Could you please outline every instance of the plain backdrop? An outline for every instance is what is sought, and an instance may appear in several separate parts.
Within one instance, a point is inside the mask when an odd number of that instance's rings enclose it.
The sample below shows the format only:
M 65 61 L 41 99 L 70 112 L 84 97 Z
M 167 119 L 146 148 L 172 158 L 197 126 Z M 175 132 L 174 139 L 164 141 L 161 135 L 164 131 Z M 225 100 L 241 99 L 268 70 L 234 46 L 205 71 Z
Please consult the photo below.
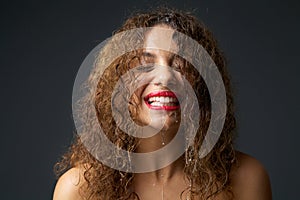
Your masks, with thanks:
M 232 78 L 235 95 L 239 136 L 236 142 L 237 149 L 252 155 L 262 162 L 269 173 L 272 185 L 274 200 L 296 200 L 299 195 L 299 146 L 300 134 L 298 129 L 300 112 L 299 77 L 300 70 L 299 61 L 300 29 L 299 25 L 300 15 L 300 2 L 291 0 L 283 1 L 275 0 L 263 1 L 259 0 L 245 1 L 232 0 L 162 1 L 129 0 L 91 1 L 19 1 L 0 2 L 1 30 L 0 45 L 1 57 L 0 61 L 1 111 L 1 132 L 0 199 L 23 200 L 32 200 L 51 199 L 56 180 L 53 171 L 53 166 L 70 144 L 74 129 L 71 104 L 73 82 L 83 59 L 97 44 L 109 37 L 121 24 L 132 11 L 143 10 L 163 4 L 186 10 L 192 10 L 213 32 L 229 61 L 229 70 Z

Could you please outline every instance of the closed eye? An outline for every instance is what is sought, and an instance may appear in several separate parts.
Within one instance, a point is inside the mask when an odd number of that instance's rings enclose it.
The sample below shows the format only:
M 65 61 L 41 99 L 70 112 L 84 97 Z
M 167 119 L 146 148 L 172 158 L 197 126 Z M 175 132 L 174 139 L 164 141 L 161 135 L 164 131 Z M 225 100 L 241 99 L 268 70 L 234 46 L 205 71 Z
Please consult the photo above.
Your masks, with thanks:
M 174 64 L 170 67 L 176 71 L 181 72 L 181 66 L 175 63 L 176 64 Z
M 138 67 L 137 70 L 140 72 L 149 72 L 153 70 L 154 68 L 154 62 L 153 64 L 149 64 L 143 65 Z
M 176 55 L 173 60 L 172 65 L 171 67 L 173 67 L 171 68 L 179 72 L 182 72 L 182 68 L 184 64 L 184 63 L 183 59 Z
M 142 60 L 142 64 L 149 63 L 151 63 L 155 61 L 155 55 L 149 52 L 145 51 L 142 53 L 142 58 L 141 56 Z

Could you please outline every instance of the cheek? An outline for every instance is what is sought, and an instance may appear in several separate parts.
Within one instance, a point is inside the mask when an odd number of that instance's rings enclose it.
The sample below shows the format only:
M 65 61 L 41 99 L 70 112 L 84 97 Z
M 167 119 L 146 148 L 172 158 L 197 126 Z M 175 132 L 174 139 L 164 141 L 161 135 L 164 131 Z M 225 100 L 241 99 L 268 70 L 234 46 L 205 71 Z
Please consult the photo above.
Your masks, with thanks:
M 138 111 L 138 106 L 140 102 L 139 101 L 136 95 L 134 94 L 133 94 L 130 99 L 128 106 L 128 108 L 130 115 L 132 119 L 136 119 L 136 118 Z
M 129 109 L 130 115 L 133 121 L 137 124 L 141 126 L 145 126 L 149 124 L 151 120 L 150 119 L 149 112 L 146 105 L 141 101 L 143 101 L 142 97 L 137 95 L 137 93 L 134 93 L 131 98 L 131 102 L 128 107 Z
M 143 101 L 143 94 L 147 86 L 145 85 L 142 86 L 135 90 L 136 91 L 132 94 L 131 99 L 132 103 L 137 106 L 137 107 L 142 105 Z

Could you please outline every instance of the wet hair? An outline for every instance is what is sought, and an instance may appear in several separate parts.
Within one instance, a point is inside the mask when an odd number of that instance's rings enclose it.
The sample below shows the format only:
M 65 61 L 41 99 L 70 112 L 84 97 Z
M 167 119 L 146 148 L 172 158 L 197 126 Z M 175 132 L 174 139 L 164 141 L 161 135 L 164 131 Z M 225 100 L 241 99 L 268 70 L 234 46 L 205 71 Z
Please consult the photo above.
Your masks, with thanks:
M 218 141 L 210 153 L 205 157 L 200 159 L 198 153 L 209 125 L 211 114 L 211 105 L 209 93 L 204 81 L 196 70 L 187 61 L 182 67 L 181 71 L 192 86 L 197 96 L 200 110 L 200 115 L 199 128 L 191 148 L 187 149 L 184 156 L 189 160 L 185 163 L 184 171 L 186 178 L 190 181 L 191 185 L 182 192 L 181 199 L 189 192 L 192 194 L 191 199 L 201 197 L 201 199 L 209 199 L 222 192 L 230 200 L 233 196 L 229 174 L 233 165 L 236 161 L 236 156 L 233 145 L 234 135 L 236 124 L 234 113 L 232 92 L 230 83 L 230 79 L 226 68 L 227 64 L 226 60 L 211 32 L 196 17 L 189 13 L 167 8 L 160 8 L 146 12 L 136 13 L 129 17 L 121 27 L 114 34 L 137 28 L 151 27 L 162 24 L 170 27 L 175 30 L 188 36 L 197 41 L 208 53 L 215 63 L 222 77 L 226 90 L 227 110 L 224 127 Z M 131 185 L 134 178 L 134 173 L 124 172 L 116 170 L 104 165 L 93 156 L 86 148 L 79 137 L 76 136 L 68 152 L 64 154 L 62 160 L 56 164 L 56 171 L 59 175 L 73 167 L 79 167 L 83 168 L 85 181 L 80 190 L 82 196 L 86 199 L 139 199 L 138 195 L 131 189 Z M 110 105 L 111 103 L 112 92 L 116 83 L 124 73 L 130 69 L 130 65 L 136 56 L 129 53 L 115 60 L 104 72 L 101 78 L 98 76 L 97 71 L 91 74 L 86 86 L 96 85 L 80 102 L 82 118 L 88 118 L 90 111 L 85 105 L 92 101 L 97 113 L 98 121 L 91 121 L 89 126 L 81 131 L 89 135 L 96 128 L 95 123 L 99 123 L 107 136 L 113 143 L 124 150 L 132 152 L 136 149 L 138 142 L 136 138 L 132 137 L 120 130 L 113 119 Z M 103 151 L 100 143 L 96 143 L 93 149 L 95 151 Z M 96 63 L 96 66 L 102 62 L 100 58 Z

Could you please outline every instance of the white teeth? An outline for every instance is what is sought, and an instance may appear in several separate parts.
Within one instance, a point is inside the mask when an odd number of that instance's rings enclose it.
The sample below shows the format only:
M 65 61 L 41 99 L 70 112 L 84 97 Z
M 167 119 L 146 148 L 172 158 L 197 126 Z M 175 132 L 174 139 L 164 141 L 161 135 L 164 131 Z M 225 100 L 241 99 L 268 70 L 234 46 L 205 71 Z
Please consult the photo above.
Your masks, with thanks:
M 155 104 L 159 103 L 159 105 L 166 103 L 172 103 L 177 102 L 177 99 L 173 97 L 164 97 L 160 96 L 162 97 L 151 97 L 148 99 L 149 103 L 153 104 L 151 105 L 157 105 Z
M 165 103 L 165 98 L 164 97 L 160 97 L 159 101 L 162 103 Z
M 155 106 L 160 106 L 163 105 L 159 102 L 154 102 L 150 105 Z
M 155 97 L 150 97 L 148 101 L 152 102 L 155 101 Z

